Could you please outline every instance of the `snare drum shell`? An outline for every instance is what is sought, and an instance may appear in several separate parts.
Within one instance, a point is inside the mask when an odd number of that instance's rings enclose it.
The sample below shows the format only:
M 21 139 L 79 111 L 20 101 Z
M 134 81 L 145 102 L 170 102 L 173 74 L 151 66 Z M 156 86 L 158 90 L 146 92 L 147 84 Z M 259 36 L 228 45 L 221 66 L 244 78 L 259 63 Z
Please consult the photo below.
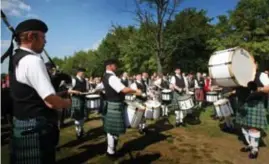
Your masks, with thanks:
M 193 100 L 191 97 L 190 99 L 178 101 L 180 111 L 181 110 L 188 110 L 193 108 L 194 106 Z

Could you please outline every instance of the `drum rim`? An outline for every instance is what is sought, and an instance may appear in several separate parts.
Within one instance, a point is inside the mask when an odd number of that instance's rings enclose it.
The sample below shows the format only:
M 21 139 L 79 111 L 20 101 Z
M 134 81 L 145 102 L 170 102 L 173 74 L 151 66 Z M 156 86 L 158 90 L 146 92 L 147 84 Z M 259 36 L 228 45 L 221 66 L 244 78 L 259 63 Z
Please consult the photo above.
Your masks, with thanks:
M 91 95 L 86 95 L 85 97 L 88 99 L 99 99 L 101 96 L 97 94 L 93 94 Z

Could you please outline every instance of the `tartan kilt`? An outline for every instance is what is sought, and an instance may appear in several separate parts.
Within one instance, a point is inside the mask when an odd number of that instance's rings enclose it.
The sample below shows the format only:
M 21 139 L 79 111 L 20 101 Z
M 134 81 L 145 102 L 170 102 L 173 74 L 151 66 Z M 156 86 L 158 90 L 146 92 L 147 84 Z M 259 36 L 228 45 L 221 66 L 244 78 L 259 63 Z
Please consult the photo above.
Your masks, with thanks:
M 236 119 L 236 123 L 242 125 L 240 126 L 245 126 L 254 128 L 266 130 L 268 128 L 268 124 L 266 116 L 266 110 L 264 107 L 264 103 L 262 102 L 257 103 L 259 104 L 253 105 L 248 105 L 247 103 L 243 105 L 244 106 L 237 111 Z
M 201 88 L 196 88 L 195 91 L 195 100 L 198 101 L 204 101 L 205 97 L 205 94 L 203 89 Z
M 124 113 L 124 104 L 122 103 L 111 102 L 107 101 L 107 108 L 106 113 L 104 116 L 104 131 L 113 135 L 117 135 L 124 134 L 126 130 L 125 124 Z
M 45 164 L 50 163 L 54 164 L 56 160 L 55 155 L 56 151 L 55 150 L 57 144 L 55 141 L 57 140 L 58 143 L 58 138 L 51 138 L 54 137 L 60 137 L 55 135 L 55 133 L 50 133 L 42 132 L 42 134 L 37 132 L 29 134 L 23 135 L 20 133 L 26 130 L 31 129 L 37 126 L 37 120 L 35 119 L 23 120 L 19 120 L 15 118 L 13 118 L 13 129 L 10 146 L 11 146 L 10 163 L 15 164 Z
M 72 115 L 71 113 L 72 118 L 76 120 L 80 120 L 84 119 L 86 112 L 85 113 L 86 107 L 86 101 L 84 97 L 80 97 L 72 96 L 71 101 L 72 99 L 72 105 L 71 109 Z
M 172 101 L 170 105 L 170 106 L 173 111 L 175 110 L 179 110 L 178 99 L 179 96 L 180 98 L 180 94 L 178 92 L 174 91 L 173 94 Z

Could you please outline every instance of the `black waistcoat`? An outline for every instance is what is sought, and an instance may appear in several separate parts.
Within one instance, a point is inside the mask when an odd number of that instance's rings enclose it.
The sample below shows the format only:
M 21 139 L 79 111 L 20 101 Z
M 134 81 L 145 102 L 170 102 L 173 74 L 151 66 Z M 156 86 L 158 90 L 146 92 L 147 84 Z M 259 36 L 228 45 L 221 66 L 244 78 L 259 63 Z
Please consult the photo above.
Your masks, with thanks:
M 180 88 L 185 88 L 185 84 L 183 76 L 181 74 L 181 78 L 180 78 L 175 75 L 176 82 L 176 86 Z
M 115 102 L 123 102 L 124 100 L 124 95 L 121 93 L 117 93 L 109 84 L 109 80 L 110 76 L 114 76 L 113 74 L 109 73 L 105 73 L 103 79 L 103 83 L 105 91 L 105 100 Z
M 205 84 L 204 78 L 199 78 L 201 79 L 196 78 L 197 82 L 198 82 L 198 86 L 201 88 L 203 88 Z
M 19 49 L 18 49 L 12 59 L 12 63 L 13 69 L 14 71 L 10 72 L 10 77 L 11 77 L 10 81 L 11 87 L 11 96 L 13 100 L 13 113 L 16 118 L 22 120 L 39 117 L 39 116 L 43 116 L 50 120 L 54 121 L 57 120 L 57 114 L 56 110 L 55 110 L 48 108 L 42 99 L 38 94 L 35 89 L 25 84 L 21 83 L 16 80 L 16 73 L 15 69 L 20 60 L 24 57 L 28 55 L 34 55 L 26 51 Z

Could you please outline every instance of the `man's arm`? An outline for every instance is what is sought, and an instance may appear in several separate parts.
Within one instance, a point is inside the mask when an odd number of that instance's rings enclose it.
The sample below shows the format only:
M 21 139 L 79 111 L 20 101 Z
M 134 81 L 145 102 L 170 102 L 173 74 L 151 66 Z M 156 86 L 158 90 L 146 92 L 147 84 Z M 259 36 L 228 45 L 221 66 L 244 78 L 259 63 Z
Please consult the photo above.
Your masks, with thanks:
M 141 95 L 141 91 L 139 90 L 134 90 L 130 88 L 124 86 L 126 85 L 122 84 L 119 78 L 115 76 L 110 76 L 109 80 L 109 84 L 117 93 L 121 92 L 125 94 L 130 94 Z
M 48 73 L 42 60 L 35 56 L 33 56 L 21 62 L 24 62 L 23 64 L 27 64 L 26 70 L 26 74 L 25 75 L 29 84 L 36 90 L 39 96 L 43 99 L 47 106 L 53 109 L 58 109 L 67 108 L 71 106 L 71 102 L 70 100 L 62 99 L 61 97 L 57 96 L 53 87 L 50 80 Z

